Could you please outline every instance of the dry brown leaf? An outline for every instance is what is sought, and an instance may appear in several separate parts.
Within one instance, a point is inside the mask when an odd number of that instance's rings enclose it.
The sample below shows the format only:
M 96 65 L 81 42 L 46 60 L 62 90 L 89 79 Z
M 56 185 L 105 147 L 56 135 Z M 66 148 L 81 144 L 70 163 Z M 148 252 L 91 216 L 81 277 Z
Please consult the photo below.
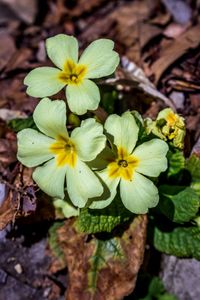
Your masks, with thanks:
M 31 64 L 29 62 L 30 58 L 31 60 L 32 53 L 31 49 L 26 48 L 22 48 L 20 49 L 14 53 L 10 60 L 5 69 L 5 72 L 8 72 L 14 70 L 18 68 L 22 69 L 26 69 L 30 68 Z
M 66 221 L 64 226 L 60 227 L 57 232 L 59 242 L 67 263 L 69 274 L 69 280 L 66 298 L 68 300 L 80 299 L 85 300 L 121 300 L 127 295 L 131 293 L 134 288 L 138 272 L 142 262 L 143 258 L 146 237 L 147 215 L 142 215 L 135 218 L 128 228 L 123 233 L 120 237 L 116 237 L 107 241 L 110 245 L 104 246 L 107 240 L 99 240 L 93 237 L 87 241 L 87 235 L 83 233 L 78 233 L 75 228 L 73 218 Z
M 175 40 L 168 43 L 166 47 L 161 50 L 159 59 L 155 61 L 151 67 L 153 73 L 154 73 L 155 77 L 155 81 L 157 84 L 165 70 L 169 67 L 178 59 L 183 55 L 190 49 L 195 48 L 200 44 L 200 23 L 196 26 L 191 28 Z
M 17 141 L 13 140 L 0 139 L 0 162 L 5 164 L 9 164 L 15 162 L 17 160 L 16 157 L 16 142 Z
M 30 24 L 34 21 L 37 10 L 37 0 L 28 0 L 30 1 L 24 0 L 0 0 L 0 3 L 6 5 L 18 18 L 24 21 L 29 24 Z M 12 20 L 12 16 L 11 14 L 11 18 Z
M 14 221 L 16 213 L 17 213 L 17 202 L 14 202 L 13 199 L 13 193 L 11 190 L 8 194 L 7 198 L 5 199 L 0 207 L 0 230 L 4 229 L 10 222 Z
M 0 49 L 0 70 L 2 70 L 7 64 L 12 56 L 15 52 L 16 50 L 14 42 L 14 39 L 8 34 L 4 33 L 0 33 L 1 46 Z

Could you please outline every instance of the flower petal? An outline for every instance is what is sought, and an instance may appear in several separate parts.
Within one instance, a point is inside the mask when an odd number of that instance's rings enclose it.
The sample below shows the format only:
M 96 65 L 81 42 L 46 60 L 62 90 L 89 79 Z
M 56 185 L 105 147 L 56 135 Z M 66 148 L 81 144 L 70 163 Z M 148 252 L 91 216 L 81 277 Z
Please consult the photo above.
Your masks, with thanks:
M 75 206 L 80 207 L 80 208 L 85 206 L 89 198 L 91 198 L 99 196 L 103 193 L 103 188 L 99 180 L 95 174 L 85 163 L 79 160 L 74 168 L 67 168 L 67 188 L 68 194 L 72 202 Z
M 55 207 L 59 209 L 61 209 L 62 212 L 65 217 L 68 218 L 75 216 L 78 216 L 79 214 L 79 210 L 73 206 L 64 199 L 64 200 L 56 198 L 53 201 L 54 208 Z
M 119 63 L 119 56 L 117 52 L 113 51 L 114 46 L 114 42 L 108 39 L 98 39 L 90 44 L 85 50 L 81 56 L 81 57 L 78 63 L 87 65 L 88 71 L 86 75 L 87 78 L 98 78 L 110 75 L 114 72 Z
M 129 112 L 125 112 L 121 117 L 117 115 L 113 114 L 108 117 L 105 123 L 105 127 L 106 131 L 114 137 L 114 143 L 117 147 L 121 147 L 126 149 L 128 152 L 130 154 L 135 146 L 136 143 L 138 138 L 138 133 L 139 129 L 132 114 Z
M 62 167 L 57 167 L 56 160 L 52 159 L 44 165 L 40 167 L 37 167 L 33 174 L 33 178 L 34 180 L 40 188 L 40 189 L 50 196 L 59 198 L 63 199 L 64 197 L 64 187 L 66 172 L 67 167 L 66 166 Z
M 108 170 L 106 169 L 103 170 L 95 173 L 99 174 L 98 175 L 102 180 L 103 184 L 105 184 L 109 191 L 109 192 L 105 189 L 103 194 L 100 198 L 99 200 L 94 200 L 90 206 L 90 208 L 95 209 L 101 209 L 106 207 L 112 202 L 116 195 L 117 191 L 117 187 L 119 183 L 120 179 L 119 177 L 114 179 L 109 177 L 108 174 Z
M 158 203 L 159 200 L 158 191 L 156 187 L 151 180 L 150 180 L 136 172 L 135 171 L 132 181 L 122 180 L 121 179 L 120 186 L 120 193 L 122 201 L 125 207 L 132 212 L 136 214 L 143 214 L 147 212 L 148 208 L 155 207 Z
M 77 39 L 72 36 L 67 35 L 63 34 L 58 34 L 57 36 L 51 37 L 46 40 L 46 47 L 48 56 L 51 60 L 58 68 L 63 69 L 64 65 L 67 60 L 72 60 L 76 63 L 78 59 L 78 43 Z
M 97 123 L 95 119 L 91 118 L 90 118 L 83 121 L 82 120 L 81 126 L 77 128 L 72 131 L 71 137 L 76 146 L 77 154 L 80 158 L 81 160 L 86 161 L 90 161 L 96 158 L 97 155 L 102 151 L 105 146 L 106 142 L 106 138 L 104 134 L 103 133 L 103 126 L 99 123 Z
M 33 167 L 41 164 L 50 159 L 54 156 L 49 150 L 50 145 L 54 142 L 54 140 L 40 133 L 33 129 L 24 129 L 17 134 L 18 142 L 18 152 L 17 157 L 20 162 L 28 167 Z
M 93 110 L 97 109 L 98 106 L 100 101 L 100 95 L 99 90 L 96 84 L 91 81 L 87 79 L 86 79 L 81 82 L 81 83 L 77 85 L 73 84 L 67 86 L 66 91 L 66 95 L 68 102 L 69 107 L 71 111 L 79 115 L 81 115 L 87 112 L 87 110 Z
M 157 177 L 159 174 L 167 169 L 167 160 L 166 155 L 169 148 L 168 147 L 167 143 L 159 139 L 154 139 L 152 140 L 144 143 L 139 146 L 134 150 L 133 155 L 139 159 L 139 161 L 138 165 L 135 170 L 138 172 L 148 176 Z
M 58 100 L 52 101 L 47 98 L 45 98 L 40 101 L 35 110 L 33 114 L 33 117 L 36 124 L 40 131 L 49 136 L 54 138 L 63 137 L 68 137 L 68 133 L 66 127 L 66 106 L 64 101 Z
M 50 96 L 58 93 L 66 84 L 60 80 L 59 79 L 60 70 L 50 67 L 40 67 L 33 70 L 26 76 L 24 80 L 24 84 L 28 86 L 27 90 L 27 94 L 34 97 L 41 97 L 39 98 Z

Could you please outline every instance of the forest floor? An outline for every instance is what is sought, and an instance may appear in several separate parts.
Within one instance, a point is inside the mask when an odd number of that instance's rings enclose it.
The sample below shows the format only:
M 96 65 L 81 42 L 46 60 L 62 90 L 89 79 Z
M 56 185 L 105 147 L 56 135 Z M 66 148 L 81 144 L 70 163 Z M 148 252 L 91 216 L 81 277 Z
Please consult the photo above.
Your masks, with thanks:
M 200 24 L 200 1 L 165 1 L 137 0 L 133 1 L 123 0 L 79 0 L 75 1 L 55 0 L 42 1 L 30 0 L 0 0 L 0 38 L 1 42 L 0 53 L 0 227 L 4 229 L 0 231 L 0 300 L 27 300 L 38 299 L 59 300 L 64 299 L 64 294 L 67 287 L 67 266 L 58 267 L 50 251 L 47 240 L 48 231 L 54 220 L 54 209 L 49 205 L 48 209 L 42 204 L 37 203 L 37 193 L 36 188 L 31 178 L 31 172 L 18 163 L 16 157 L 16 134 L 8 125 L 9 121 L 16 118 L 25 118 L 31 115 L 38 101 L 28 96 L 23 81 L 27 73 L 34 68 L 50 64 L 47 58 L 45 50 L 45 39 L 59 33 L 64 33 L 76 36 L 80 43 L 80 48 L 84 49 L 90 42 L 101 37 L 109 38 L 115 41 L 115 47 L 122 59 L 121 64 L 116 74 L 116 78 L 122 82 L 122 90 L 126 94 L 125 103 L 116 108 L 119 114 L 126 109 L 137 109 L 145 116 L 155 117 L 161 108 L 170 106 L 185 118 L 187 129 L 185 153 L 187 158 L 193 150 L 200 156 Z M 108 86 L 110 83 L 106 81 L 101 83 Z

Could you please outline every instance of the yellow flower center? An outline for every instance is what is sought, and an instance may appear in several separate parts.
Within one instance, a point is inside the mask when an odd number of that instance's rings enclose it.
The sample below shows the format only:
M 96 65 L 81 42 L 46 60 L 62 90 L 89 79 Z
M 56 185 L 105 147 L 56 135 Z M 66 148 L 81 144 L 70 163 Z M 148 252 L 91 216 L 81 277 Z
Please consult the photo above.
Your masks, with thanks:
M 139 162 L 139 159 L 129 154 L 128 153 L 125 148 L 120 147 L 119 149 L 118 147 L 118 155 L 117 159 L 113 162 L 109 163 L 108 167 L 108 171 L 109 177 L 114 178 L 120 177 L 121 178 L 131 181 L 133 177 L 134 169 L 138 166 Z
M 87 72 L 87 68 L 85 65 L 81 64 L 77 64 L 75 63 L 71 60 L 67 60 L 62 71 L 59 74 L 59 79 L 63 82 L 67 84 L 77 84 L 81 83 Z
M 51 145 L 50 147 L 50 151 L 55 154 L 56 154 L 56 160 L 57 166 L 61 166 L 68 165 L 71 167 L 75 167 L 77 161 L 77 157 L 76 148 L 73 142 L 68 138 L 59 137 L 56 141 L 56 142 Z
M 168 124 L 171 126 L 175 125 L 175 123 L 176 123 L 178 118 L 177 118 L 176 114 L 172 113 L 174 112 L 169 112 L 166 118 Z

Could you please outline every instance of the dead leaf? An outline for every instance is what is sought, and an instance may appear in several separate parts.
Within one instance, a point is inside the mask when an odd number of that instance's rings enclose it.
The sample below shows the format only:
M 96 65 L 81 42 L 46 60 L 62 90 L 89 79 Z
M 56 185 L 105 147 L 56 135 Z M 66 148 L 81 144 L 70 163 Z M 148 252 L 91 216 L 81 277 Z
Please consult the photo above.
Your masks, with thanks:
M 26 48 L 22 48 L 20 49 L 14 53 L 6 67 L 4 72 L 9 72 L 18 68 L 27 70 L 26 69 L 30 68 L 31 64 L 29 62 L 30 58 L 31 60 L 32 53 L 31 49 Z
M 37 10 L 37 0 L 28 0 L 30 1 L 22 0 L 0 0 L 0 3 L 5 5 L 20 19 L 24 21 L 28 24 L 30 24 L 34 21 Z
M 121 300 L 127 295 L 131 293 L 134 288 L 136 281 L 138 272 L 142 262 L 143 258 L 146 237 L 147 215 L 142 215 L 136 217 L 126 230 L 122 234 L 120 237 L 111 237 L 107 240 L 103 240 L 95 238 L 88 238 L 86 234 L 77 232 L 74 225 L 74 219 L 67 220 L 64 225 L 58 229 L 58 240 L 65 257 L 67 263 L 69 274 L 69 280 L 66 298 L 68 300 L 80 299 L 87 300 Z
M 4 108 L 6 109 L 0 109 L 0 119 L 2 119 L 4 121 L 9 121 L 16 118 L 26 118 L 27 116 L 26 114 L 22 112 L 17 110 L 12 110 L 8 109 Z
M 161 77 L 168 67 L 169 67 L 178 59 L 183 55 L 190 49 L 193 49 L 197 47 L 200 43 L 200 34 L 199 36 L 200 28 L 200 24 L 196 25 L 198 26 L 193 27 L 188 30 L 183 34 L 173 41 L 171 41 L 161 50 L 160 54 L 160 58 L 153 63 L 151 67 L 152 72 L 155 76 L 155 81 L 157 84 Z
M 16 50 L 14 40 L 10 35 L 1 32 L 0 35 L 1 44 L 0 51 L 0 70 L 2 70 L 7 64 Z
M 0 139 L 0 162 L 4 164 L 8 164 L 8 165 L 14 162 L 16 162 L 16 150 L 17 152 L 16 146 L 16 142 L 17 141 L 13 140 Z
M 0 207 L 0 230 L 4 229 L 10 222 L 14 221 L 17 210 L 18 203 L 17 205 L 17 203 L 13 201 L 13 192 L 10 190 L 6 198 L 3 202 L 1 206 Z
M 181 25 L 176 23 L 172 23 L 167 26 L 167 27 L 163 32 L 163 33 L 166 37 L 173 38 L 177 38 L 186 31 L 190 24 L 189 23 L 185 25 Z
M 157 89 L 153 83 L 149 80 L 142 69 L 138 67 L 135 63 L 130 61 L 125 57 L 123 57 L 122 60 L 122 68 L 123 66 L 122 72 L 118 74 L 120 75 L 118 77 L 126 79 L 121 83 L 124 87 L 127 85 L 135 90 L 139 91 L 142 96 L 144 102 L 147 101 L 147 97 L 149 102 L 155 101 L 157 99 L 163 100 L 162 101 L 168 106 L 169 106 L 174 109 L 175 108 L 172 102 L 172 101 L 159 91 Z M 120 79 L 117 79 L 112 81 L 116 84 L 120 85 Z

